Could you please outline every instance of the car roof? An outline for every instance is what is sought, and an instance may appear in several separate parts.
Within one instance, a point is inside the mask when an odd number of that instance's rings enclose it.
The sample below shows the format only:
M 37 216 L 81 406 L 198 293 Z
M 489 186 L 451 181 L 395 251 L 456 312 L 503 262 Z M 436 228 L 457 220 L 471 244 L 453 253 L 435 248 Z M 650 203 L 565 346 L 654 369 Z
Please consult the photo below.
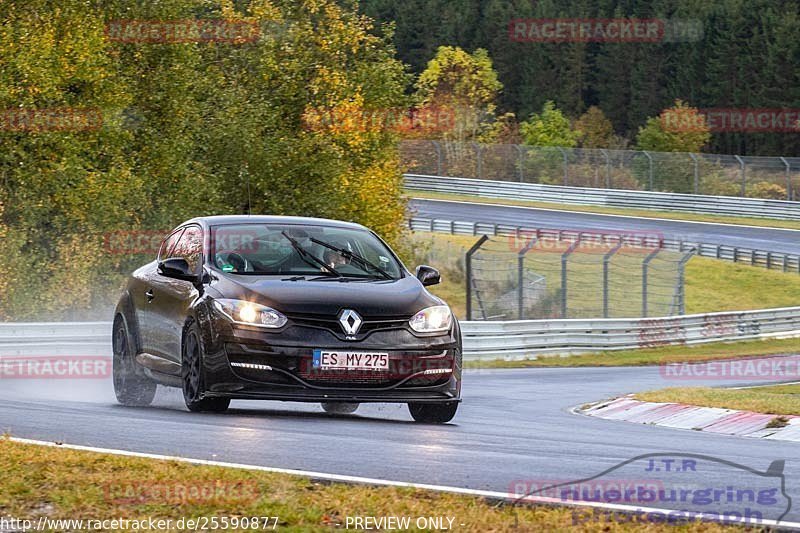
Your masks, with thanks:
M 302 224 L 355 229 L 359 229 L 363 230 L 368 228 L 356 223 L 322 218 L 291 216 L 257 215 L 217 215 L 215 216 L 196 217 L 182 223 L 181 226 L 192 223 L 198 223 L 205 226 L 211 226 L 233 224 Z

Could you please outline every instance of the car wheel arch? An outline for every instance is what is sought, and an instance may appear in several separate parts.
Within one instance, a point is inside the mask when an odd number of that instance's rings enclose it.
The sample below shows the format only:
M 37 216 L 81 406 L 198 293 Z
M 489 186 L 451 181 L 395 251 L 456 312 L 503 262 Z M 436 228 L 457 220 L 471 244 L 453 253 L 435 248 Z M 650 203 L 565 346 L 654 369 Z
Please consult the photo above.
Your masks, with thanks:
M 140 353 L 142 346 L 138 324 L 136 317 L 135 309 L 130 292 L 126 290 L 119 302 L 115 311 L 114 328 L 116 325 L 116 320 L 119 316 L 123 321 L 127 330 L 129 337 L 133 342 L 134 353 Z

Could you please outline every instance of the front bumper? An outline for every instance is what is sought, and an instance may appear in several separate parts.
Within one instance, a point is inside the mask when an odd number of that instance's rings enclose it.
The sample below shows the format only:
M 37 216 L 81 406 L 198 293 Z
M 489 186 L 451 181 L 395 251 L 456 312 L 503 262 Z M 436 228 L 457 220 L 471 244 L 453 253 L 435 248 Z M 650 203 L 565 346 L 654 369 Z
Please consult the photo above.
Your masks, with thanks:
M 420 337 L 403 328 L 376 329 L 356 342 L 343 339 L 333 331 L 325 328 L 291 323 L 280 332 L 266 332 L 258 328 L 232 325 L 226 322 L 215 321 L 206 345 L 204 361 L 206 396 L 239 399 L 254 399 L 311 402 L 339 401 L 354 402 L 445 402 L 460 401 L 461 379 L 461 341 L 457 323 L 446 335 Z M 320 370 L 312 368 L 313 351 L 318 348 L 389 353 L 389 371 Z

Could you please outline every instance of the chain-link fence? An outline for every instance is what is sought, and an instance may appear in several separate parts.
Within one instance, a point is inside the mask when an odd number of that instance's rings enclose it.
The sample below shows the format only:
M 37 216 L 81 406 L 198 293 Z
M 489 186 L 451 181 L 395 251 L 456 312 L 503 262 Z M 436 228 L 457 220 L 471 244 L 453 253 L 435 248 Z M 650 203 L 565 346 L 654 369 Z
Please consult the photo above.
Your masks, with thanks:
M 594 188 L 638 190 L 723 196 L 737 196 L 800 201 L 800 157 L 769 157 L 620 150 L 558 148 L 503 144 L 491 145 L 424 140 L 408 140 L 401 143 L 400 148 L 403 163 L 409 173 Z
M 657 240 L 619 235 L 574 235 L 556 231 L 551 234 L 539 231 L 537 235 L 516 235 L 505 237 L 481 237 L 466 254 L 467 316 L 470 320 L 544 319 L 553 318 L 625 318 L 680 315 L 685 313 L 684 292 L 684 266 L 696 251 L 677 252 L 665 250 Z

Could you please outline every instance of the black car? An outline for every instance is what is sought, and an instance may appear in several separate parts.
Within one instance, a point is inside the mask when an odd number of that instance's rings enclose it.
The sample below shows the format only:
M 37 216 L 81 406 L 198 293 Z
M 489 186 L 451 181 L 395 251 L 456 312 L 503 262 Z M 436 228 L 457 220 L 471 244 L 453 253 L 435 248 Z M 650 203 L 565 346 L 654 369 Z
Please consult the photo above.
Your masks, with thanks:
M 189 219 L 165 237 L 156 259 L 133 273 L 115 311 L 113 324 L 114 386 L 118 401 L 125 405 L 147 406 L 153 401 L 157 384 L 181 388 L 189 411 L 226 411 L 231 399 L 248 399 L 319 402 L 327 412 L 351 413 L 363 402 L 407 402 L 412 417 L 419 422 L 444 423 L 453 419 L 460 401 L 462 357 L 461 327 L 446 304 L 424 288 L 440 281 L 438 270 L 421 265 L 412 276 L 390 248 L 375 233 L 358 224 L 313 218 L 258 216 L 217 216 Z

